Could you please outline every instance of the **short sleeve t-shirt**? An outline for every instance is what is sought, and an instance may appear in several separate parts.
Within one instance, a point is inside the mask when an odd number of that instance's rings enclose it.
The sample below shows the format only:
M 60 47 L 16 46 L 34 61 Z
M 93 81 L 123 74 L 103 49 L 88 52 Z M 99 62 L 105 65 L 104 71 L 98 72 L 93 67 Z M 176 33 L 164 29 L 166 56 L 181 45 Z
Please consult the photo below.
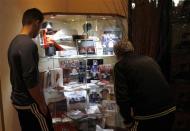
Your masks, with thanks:
M 29 105 L 35 102 L 34 101 L 34 100 L 29 93 L 28 89 L 32 88 L 38 84 L 39 82 L 39 73 L 38 66 L 39 58 L 37 45 L 35 43 L 29 36 L 25 35 L 17 35 L 12 41 L 9 47 L 8 52 L 8 59 L 10 70 L 10 79 L 12 86 L 12 91 L 11 95 L 12 103 L 16 105 Z

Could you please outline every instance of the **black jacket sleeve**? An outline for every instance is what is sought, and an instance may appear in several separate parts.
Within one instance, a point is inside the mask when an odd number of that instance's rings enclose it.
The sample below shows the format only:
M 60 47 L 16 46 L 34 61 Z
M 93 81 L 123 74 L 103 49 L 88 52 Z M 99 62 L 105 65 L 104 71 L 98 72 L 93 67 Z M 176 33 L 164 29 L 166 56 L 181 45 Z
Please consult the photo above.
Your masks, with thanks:
M 24 82 L 24 83 L 28 89 L 32 88 L 38 84 L 39 82 L 39 78 L 38 61 L 38 50 L 36 45 L 34 44 L 36 43 L 25 43 L 25 44 L 20 50 L 19 55 L 20 53 L 20 58 L 22 69 L 22 75 Z
M 120 113 L 124 119 L 125 120 L 124 123 L 127 124 L 131 123 L 133 120 L 131 116 L 131 107 L 129 93 L 128 89 L 127 84 L 125 73 L 125 70 L 123 69 L 122 68 L 119 64 L 116 64 L 114 68 L 114 82 L 115 80 L 114 84 L 116 85 L 114 85 L 116 96 L 116 101 L 119 107 L 120 111 Z

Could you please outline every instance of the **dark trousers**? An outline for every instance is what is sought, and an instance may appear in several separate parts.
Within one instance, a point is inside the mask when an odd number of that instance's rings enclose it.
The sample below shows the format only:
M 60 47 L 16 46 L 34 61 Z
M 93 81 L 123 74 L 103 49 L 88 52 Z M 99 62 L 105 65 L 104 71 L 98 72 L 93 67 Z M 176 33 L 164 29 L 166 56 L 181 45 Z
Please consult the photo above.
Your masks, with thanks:
M 158 118 L 147 120 L 143 120 L 138 122 L 137 131 L 172 131 L 172 127 L 175 119 L 175 113 L 171 113 L 169 114 Z
M 15 106 L 16 110 L 17 110 L 20 124 L 22 131 L 54 131 L 53 127 L 52 120 L 50 113 L 48 111 L 48 115 L 46 116 L 43 115 L 40 111 L 37 105 L 38 104 L 33 104 L 29 106 Z

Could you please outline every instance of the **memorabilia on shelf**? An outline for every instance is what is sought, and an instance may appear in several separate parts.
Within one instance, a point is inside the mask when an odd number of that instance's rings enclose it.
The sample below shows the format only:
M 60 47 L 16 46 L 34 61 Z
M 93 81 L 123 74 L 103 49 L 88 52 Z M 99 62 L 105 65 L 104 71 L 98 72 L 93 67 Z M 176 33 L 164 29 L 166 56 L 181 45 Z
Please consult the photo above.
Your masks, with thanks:
M 77 40 L 78 51 L 80 55 L 85 54 L 95 54 L 96 53 L 95 50 L 95 45 L 93 40 L 85 39 L 87 40 L 80 39 L 82 40 Z
M 100 74 L 100 78 L 101 80 L 105 80 L 110 81 L 110 77 L 112 73 L 112 65 L 110 64 L 102 64 L 104 65 L 100 65 L 99 68 Z
M 90 80 L 99 80 L 99 74 L 100 76 L 99 69 L 99 65 L 103 64 L 103 59 L 87 59 L 87 66 L 88 64 L 87 74 L 89 74 L 90 78 L 90 79 L 88 82 L 89 84 Z
M 64 93 L 67 100 L 68 107 L 68 111 L 75 110 L 85 110 L 85 109 L 87 105 L 87 92 L 84 90 L 79 91 L 67 92 Z
M 107 89 L 102 89 L 100 93 L 101 93 L 101 98 L 102 100 L 106 100 L 110 99 L 109 94 L 109 90 Z
M 109 117 L 106 117 L 106 119 L 105 123 L 107 126 L 114 127 L 116 126 L 116 120 L 117 112 L 117 108 L 116 101 L 110 100 L 104 100 L 103 99 L 102 104 L 103 113 L 107 115 Z
M 89 102 L 92 103 L 100 103 L 101 99 L 99 94 L 96 92 L 92 92 L 89 96 Z
M 120 40 L 120 37 L 121 31 L 104 31 L 104 35 L 103 33 L 102 38 L 103 53 L 105 55 L 113 55 L 114 54 L 113 49 L 114 45 Z

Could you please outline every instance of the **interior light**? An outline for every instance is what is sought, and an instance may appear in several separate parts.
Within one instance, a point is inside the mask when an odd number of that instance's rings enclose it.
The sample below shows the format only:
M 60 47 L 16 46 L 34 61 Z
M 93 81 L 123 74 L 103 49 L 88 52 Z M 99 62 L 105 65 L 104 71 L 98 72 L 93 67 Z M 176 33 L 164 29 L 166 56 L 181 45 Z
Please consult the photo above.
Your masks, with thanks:
M 134 3 L 132 3 L 132 9 L 135 9 L 136 4 Z
M 52 23 L 50 22 L 44 22 L 42 25 L 42 29 L 52 29 L 53 27 Z
M 55 15 L 51 15 L 50 18 L 53 19 L 55 18 Z
M 175 4 L 175 6 L 179 6 L 178 5 L 180 1 L 181 0 L 173 0 L 173 1 Z
M 96 24 L 95 31 L 98 31 L 98 28 L 97 21 L 96 19 Z
M 51 29 L 52 27 L 53 26 L 49 23 L 51 22 L 48 22 L 46 27 L 47 29 Z

